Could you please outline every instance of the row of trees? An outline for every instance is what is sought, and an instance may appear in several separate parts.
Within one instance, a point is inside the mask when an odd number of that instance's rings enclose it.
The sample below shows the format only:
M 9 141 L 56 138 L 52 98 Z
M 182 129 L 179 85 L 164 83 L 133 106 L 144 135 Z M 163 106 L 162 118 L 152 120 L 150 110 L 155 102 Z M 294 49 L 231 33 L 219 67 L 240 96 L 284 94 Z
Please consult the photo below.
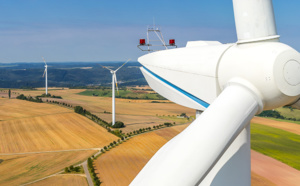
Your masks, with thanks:
M 95 186 L 99 186 L 101 183 L 100 179 L 98 178 L 95 172 L 94 165 L 93 167 L 93 162 L 92 158 L 88 158 L 87 162 L 89 171 L 91 175 L 93 182 Z
M 46 94 L 45 93 L 40 96 L 38 97 L 44 97 L 53 98 L 62 99 L 62 97 L 60 96 L 51 95 L 50 93 Z
M 117 145 L 121 143 L 125 140 L 129 139 L 131 136 L 139 134 L 153 130 L 160 129 L 160 128 L 169 127 L 175 125 L 175 121 L 173 124 L 168 122 L 166 122 L 166 123 L 154 126 L 152 127 L 154 128 L 149 127 L 145 128 L 142 128 L 126 134 L 127 135 L 123 134 L 121 130 L 116 130 L 114 131 L 118 131 L 122 134 L 121 139 L 119 139 L 116 141 L 111 142 L 109 145 L 105 146 L 101 149 L 101 153 L 100 155 L 104 153 L 112 148 L 116 147 Z M 96 185 L 96 182 L 100 184 L 101 184 L 100 180 L 94 172 L 93 162 L 92 158 L 89 158 L 88 160 L 88 164 L 90 171 L 92 175 L 92 179 L 94 180 L 94 184 Z M 99 180 L 99 182 L 96 181 Z M 97 158 L 96 156 L 95 158 Z M 98 178 L 95 178 L 96 177 Z
M 69 104 L 62 102 L 54 100 L 48 100 L 47 98 L 46 102 L 51 103 L 62 105 L 68 107 L 74 107 L 70 104 Z
M 294 121 L 300 121 L 299 119 L 294 118 L 290 118 L 284 117 L 284 116 L 280 114 L 281 113 L 275 110 L 266 110 L 264 111 L 259 114 L 258 115 L 258 116 L 263 117 L 270 117 L 278 119 L 282 119 Z M 291 111 L 293 111 L 292 107 L 291 109 L 290 107 Z
M 20 95 L 16 97 L 18 99 L 25 100 L 33 102 L 42 103 L 43 102 L 42 99 L 41 99 L 37 97 L 27 96 L 27 97 L 23 94 Z

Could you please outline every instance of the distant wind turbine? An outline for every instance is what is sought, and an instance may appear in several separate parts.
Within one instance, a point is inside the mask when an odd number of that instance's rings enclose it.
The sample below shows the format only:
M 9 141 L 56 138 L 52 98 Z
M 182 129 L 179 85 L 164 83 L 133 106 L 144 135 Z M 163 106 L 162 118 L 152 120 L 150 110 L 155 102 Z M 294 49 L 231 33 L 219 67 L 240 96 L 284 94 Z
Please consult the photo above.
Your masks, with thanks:
M 48 88 L 47 75 L 47 67 L 48 67 L 46 62 L 43 56 L 42 58 L 45 63 L 45 68 L 44 72 L 43 77 L 45 76 L 45 87 L 46 95 L 48 95 Z
M 121 68 L 129 61 L 132 59 L 128 59 L 127 61 L 118 68 L 115 70 L 113 70 L 107 67 L 100 65 L 104 68 L 108 69 L 112 75 L 112 125 L 116 124 L 115 123 L 115 85 L 117 89 L 118 92 L 118 87 L 117 83 L 116 72 Z

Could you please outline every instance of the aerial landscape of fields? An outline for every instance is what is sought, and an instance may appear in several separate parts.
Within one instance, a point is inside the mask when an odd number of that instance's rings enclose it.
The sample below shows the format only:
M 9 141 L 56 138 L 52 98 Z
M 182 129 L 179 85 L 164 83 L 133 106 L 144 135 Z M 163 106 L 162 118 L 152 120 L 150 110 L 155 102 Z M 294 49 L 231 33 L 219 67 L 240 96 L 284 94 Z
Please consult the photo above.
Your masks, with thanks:
M 249 0 L 183 1 L 124 1 L 120 0 L 106 1 L 58 1 L 0 0 L 0 186 L 192 186 L 300 186 L 300 38 L 299 33 L 300 1 Z
M 1 161 L 0 172 L 0 185 L 16 185 L 30 183 L 30 185 L 51 184 L 63 185 L 69 183 L 80 185 L 87 185 L 86 174 L 56 174 L 64 172 L 64 168 L 81 163 L 105 147 L 109 147 L 104 153 L 95 159 L 93 164 L 96 175 L 101 181 L 103 185 L 128 185 L 159 148 L 182 131 L 193 121 L 195 113 L 192 109 L 185 108 L 163 99 L 136 99 L 116 98 L 116 119 L 125 122 L 125 128 L 121 128 L 123 135 L 131 137 L 117 145 L 109 146 L 114 141 L 118 141 L 119 137 L 112 134 L 104 127 L 87 117 L 76 113 L 72 107 L 81 106 L 109 123 L 111 119 L 111 96 L 100 96 L 86 95 L 87 90 L 92 93 L 94 89 L 49 88 L 49 93 L 62 98 L 42 98 L 44 103 L 37 103 L 13 98 L 8 99 L 7 89 L 1 89 L 0 120 L 0 157 Z M 279 121 L 271 118 L 261 117 L 254 117 L 251 125 L 252 147 L 252 185 L 291 185 L 299 181 L 300 175 L 299 149 L 300 145 L 300 125 L 295 121 L 284 120 Z M 44 88 L 34 89 L 35 90 L 17 89 L 11 89 L 14 95 L 37 96 L 43 94 Z M 149 87 L 126 87 L 127 91 L 139 92 L 140 96 L 150 93 L 155 94 Z M 299 111 L 286 108 L 279 108 L 280 113 L 285 114 L 289 117 L 293 113 Z M 152 129 L 144 132 L 136 133 L 139 129 L 150 128 Z M 171 123 L 175 126 L 165 128 L 164 123 Z M 273 166 L 277 166 L 277 173 L 272 170 Z M 183 113 L 190 117 L 179 117 Z M 275 174 L 286 175 L 276 177 Z M 56 99 L 57 103 L 49 102 Z M 101 92 L 98 88 L 94 92 Z M 13 171 L 6 172 L 7 168 Z

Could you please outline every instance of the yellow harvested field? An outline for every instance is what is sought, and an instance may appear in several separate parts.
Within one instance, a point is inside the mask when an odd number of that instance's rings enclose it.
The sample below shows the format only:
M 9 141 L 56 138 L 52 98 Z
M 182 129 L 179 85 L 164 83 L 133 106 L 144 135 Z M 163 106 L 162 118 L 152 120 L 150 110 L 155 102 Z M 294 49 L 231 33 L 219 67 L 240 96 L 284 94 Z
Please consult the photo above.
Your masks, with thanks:
M 167 128 L 144 134 L 134 137 L 128 141 L 123 143 L 117 147 L 110 150 L 99 157 L 95 162 L 96 168 L 96 172 L 99 173 L 100 179 L 103 183 L 103 185 L 128 185 L 134 178 L 137 174 L 149 160 L 157 151 L 161 147 L 168 141 L 175 136 L 180 132 L 185 129 L 188 125 L 180 125 L 173 127 Z
M 156 116 L 156 114 L 163 115 L 179 115 L 183 112 L 190 116 L 195 114 L 194 109 L 190 109 L 173 103 L 163 99 L 163 102 L 170 102 L 168 103 L 151 103 L 152 100 L 136 100 L 124 99 L 116 98 L 116 114 L 139 115 L 147 115 Z M 108 97 L 99 97 L 79 95 L 77 93 L 84 91 L 86 89 L 67 89 L 59 90 L 55 89 L 53 90 L 49 90 L 50 95 L 63 96 L 63 101 L 69 104 L 82 106 L 86 109 L 93 113 L 102 113 L 105 111 L 111 112 L 111 106 L 112 100 Z M 44 93 L 44 91 L 39 90 L 25 91 L 16 89 L 15 92 L 21 93 L 25 95 L 29 95 L 33 96 L 40 95 Z M 55 99 L 58 101 L 62 101 L 61 99 Z
M 52 153 L 48 153 L 25 155 L 16 155 L 6 156 L 0 155 L 0 185 L 18 185 L 31 182 L 45 177 L 60 171 L 64 169 L 65 167 L 82 162 L 83 161 L 96 152 L 97 151 L 80 151 L 78 152 L 68 152 Z
M 75 113 L 71 110 L 54 105 L 43 103 L 36 103 L 19 100 L 4 100 L 5 103 L 2 106 L 0 116 L 5 115 L 6 120 L 0 122 L 0 155 L 4 153 L 36 152 L 75 149 L 82 149 L 102 147 L 119 138 L 108 132 L 104 128 L 94 123 L 94 122 L 83 116 Z M 21 108 L 16 108 L 19 104 Z M 24 113 L 21 112 L 23 108 Z
M 126 127 L 121 130 L 126 133 L 143 128 L 150 127 L 168 122 L 174 122 L 171 118 L 167 118 L 167 116 L 176 116 L 185 113 L 189 116 L 195 116 L 195 110 L 191 109 L 178 105 L 166 100 L 159 100 L 160 103 L 152 103 L 151 104 L 152 100 L 138 100 L 122 99 L 116 98 L 116 120 L 125 122 Z M 85 90 L 83 89 L 54 89 L 48 91 L 52 95 L 61 96 L 64 98 L 62 99 L 49 98 L 43 98 L 44 102 L 46 99 L 53 100 L 75 106 L 79 105 L 94 114 L 108 122 L 111 122 L 112 120 L 111 114 L 105 114 L 104 111 L 111 112 L 111 106 L 112 102 L 111 98 L 107 97 L 101 97 L 87 96 L 76 94 Z M 27 91 L 17 90 L 17 89 L 13 91 L 17 91 L 26 95 L 40 95 L 45 92 L 39 90 Z M 180 122 L 174 121 L 177 123 L 185 123 L 189 121 Z M 166 117 L 157 117 L 163 115 Z M 143 88 L 151 88 L 149 87 L 140 87 Z
M 48 186 L 54 186 L 52 185 L 59 186 L 64 186 L 68 185 L 75 186 L 88 186 L 88 184 L 85 175 L 84 176 L 80 175 L 72 175 L 61 174 L 54 176 L 38 182 L 29 185 L 32 186 L 41 186 L 39 185 Z
M 17 119 L 30 118 L 28 117 L 38 116 L 51 115 L 61 113 L 73 113 L 73 110 L 68 109 L 56 106 L 56 105 L 45 104 L 41 103 L 36 103 L 22 100 L 12 99 L 1 99 L 0 102 L 0 121 L 6 120 Z

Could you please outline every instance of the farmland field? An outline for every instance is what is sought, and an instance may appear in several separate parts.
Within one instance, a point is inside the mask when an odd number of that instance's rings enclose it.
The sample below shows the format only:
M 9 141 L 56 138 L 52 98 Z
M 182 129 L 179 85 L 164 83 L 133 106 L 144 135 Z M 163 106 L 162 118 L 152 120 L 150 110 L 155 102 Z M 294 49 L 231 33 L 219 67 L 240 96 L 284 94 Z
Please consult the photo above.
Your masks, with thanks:
M 296 124 L 292 121 L 274 119 L 268 118 L 259 117 L 255 117 L 250 121 L 253 123 L 257 123 L 272 127 L 284 130 L 290 132 L 300 135 L 300 125 Z
M 75 113 L 71 110 L 54 105 L 42 103 L 34 103 L 26 101 L 16 100 L 6 100 L 0 107 L 0 110 L 5 113 L 1 113 L 0 117 L 5 116 L 6 120 L 0 122 L 0 153 L 34 152 L 41 151 L 66 150 L 67 149 L 84 149 L 88 148 L 101 147 L 108 144 L 108 143 L 119 138 L 109 133 L 104 129 L 85 117 Z M 21 105 L 20 110 L 16 109 L 17 105 Z M 20 111 L 23 107 L 24 113 Z
M 26 175 L 26 182 L 38 179 L 37 173 L 41 166 L 46 164 L 45 169 L 52 171 L 42 170 L 42 176 L 46 176 L 55 172 L 53 167 L 56 167 L 56 172 L 72 164 L 69 158 L 71 156 L 66 157 L 65 152 L 43 153 L 44 154 L 50 156 L 50 160 L 41 154 L 7 155 L 3 153 L 10 153 L 69 150 L 76 149 L 84 149 L 98 147 L 102 147 L 119 138 L 117 138 L 102 128 L 83 116 L 74 113 L 73 108 L 65 108 L 54 104 L 36 103 L 12 99 L 0 98 L 0 185 L 8 183 L 14 185 L 19 185 L 22 177 Z M 160 147 L 184 129 L 188 124 L 171 127 L 140 135 L 135 137 L 102 155 L 95 161 L 100 178 L 104 185 L 128 185 L 139 171 Z M 179 118 L 176 116 L 185 113 L 189 116 L 194 116 L 195 111 L 178 105 L 166 100 L 155 100 L 127 99 L 116 98 L 116 119 L 124 122 L 127 127 L 120 129 L 125 133 L 142 128 L 150 127 L 166 122 L 187 123 L 193 121 L 185 118 Z M 92 113 L 109 122 L 111 121 L 111 97 L 91 96 L 86 93 L 92 94 L 97 92 L 88 92 L 84 89 L 53 88 L 48 90 L 51 95 L 62 96 L 63 99 L 47 98 L 42 98 L 44 99 L 60 101 L 74 106 L 79 105 Z M 256 143 L 263 149 L 271 147 L 278 148 L 291 143 L 286 139 L 281 138 L 287 133 L 275 134 L 273 130 L 262 129 L 265 133 L 255 126 L 253 132 L 260 133 L 252 139 L 263 139 L 260 144 Z M 273 122 L 264 118 L 254 118 L 252 122 L 265 120 L 262 124 L 278 128 L 298 134 L 297 124 L 285 123 L 277 121 Z M 12 91 L 15 95 L 22 94 L 34 96 L 40 95 L 44 93 L 44 88 L 34 90 L 25 90 L 17 89 Z M 252 177 L 253 183 L 258 183 L 268 185 L 272 185 L 272 181 L 266 179 L 260 175 L 254 173 Z M 20 166 L 20 172 L 5 173 L 4 182 L 2 181 L 1 165 L 6 165 L 11 169 L 15 169 Z M 55 177 L 44 180 L 50 184 L 64 183 L 67 177 Z M 80 161 L 87 157 L 82 156 L 79 154 L 92 151 L 81 151 L 77 152 L 69 152 L 82 157 Z M 281 112 L 288 116 L 293 111 L 284 107 L 285 110 Z M 41 161 L 38 165 L 32 164 L 30 169 L 26 165 L 36 161 Z M 289 155 L 293 161 L 299 157 L 297 149 L 295 158 Z M 55 154 L 61 153 L 61 163 L 58 158 Z M 277 143 L 275 145 L 266 139 L 271 139 Z M 292 141 L 295 142 L 296 137 L 292 135 Z M 45 161 L 53 162 L 53 164 L 47 164 Z M 287 148 L 288 153 L 294 151 Z M 141 89 L 136 88 L 137 91 L 145 91 Z M 58 168 L 58 164 L 65 166 Z M 57 183 L 53 178 L 58 178 Z M 145 93 L 150 93 L 148 89 Z M 3 95 L 8 94 L 4 92 Z M 294 142 L 292 146 L 295 147 Z
M 96 172 L 99 173 L 100 179 L 103 183 L 103 185 L 128 185 L 142 168 L 161 146 L 162 146 L 181 131 L 189 125 L 174 126 L 176 127 L 167 128 L 155 131 L 137 136 L 124 143 L 116 148 L 111 149 L 109 152 L 105 153 L 98 158 L 95 162 L 96 168 Z
M 0 178 L 0 185 L 18 185 L 36 180 L 57 172 L 70 165 L 84 161 L 90 156 L 98 151 L 90 149 L 93 148 L 100 148 L 119 138 L 108 132 L 103 128 L 87 118 L 74 112 L 73 110 L 61 107 L 53 104 L 39 103 L 13 99 L 0 99 Z
M 79 175 L 67 175 L 61 174 L 63 175 L 57 175 L 46 179 L 29 185 L 32 186 L 41 186 L 39 185 L 48 186 L 54 185 L 57 186 L 63 186 L 67 185 L 78 186 L 88 186 L 88 184 L 86 178 L 86 177 Z
M 262 125 L 258 124 L 253 124 L 252 122 L 251 127 L 251 148 L 257 151 L 280 161 L 296 169 L 300 170 L 300 135 L 299 135 L 282 130 Z
M 97 151 L 80 151 L 78 152 L 66 152 L 46 153 L 26 155 L 14 155 L 6 156 L 0 155 L 0 161 L 1 159 L 0 168 L 0 185 L 18 185 L 30 182 L 50 175 L 62 170 L 66 167 L 80 162 L 86 159 Z
M 103 154 L 95 162 L 97 172 L 98 171 L 101 181 L 103 181 L 103 185 L 128 185 L 159 148 L 184 129 L 188 125 L 179 126 L 168 128 L 140 135 L 133 138 L 121 145 Z M 264 125 L 251 124 L 252 142 L 254 150 L 262 151 L 259 149 L 266 149 L 267 153 L 269 151 L 275 152 L 281 149 L 288 152 L 281 151 L 279 157 L 285 157 L 295 165 L 299 165 L 299 148 L 300 142 L 292 141 L 298 139 L 300 135 L 292 134 L 286 134 L 285 131 L 268 127 L 267 132 L 260 131 L 260 126 L 265 127 Z M 253 173 L 252 176 L 252 185 L 274 185 L 271 180 L 269 180 L 260 175 Z M 268 167 L 263 166 L 266 161 L 258 165 L 251 165 L 256 167 L 256 169 L 265 169 L 266 172 L 271 171 Z M 284 177 L 285 183 L 290 183 L 294 177 Z M 287 172 L 285 176 L 289 175 L 289 170 L 282 170 Z M 289 167 L 292 171 L 297 172 L 297 170 Z M 272 146 L 272 140 L 277 144 Z M 290 148 L 288 143 L 293 142 Z M 300 176 L 300 172 L 294 174 Z M 264 140 L 258 140 L 258 138 L 266 139 Z M 276 162 L 280 162 L 273 159 L 272 160 Z M 281 139 L 278 135 L 282 135 Z M 290 137 L 290 140 L 286 139 Z M 277 141 L 276 138 L 279 138 Z
M 185 123 L 190 122 L 186 119 L 177 119 L 176 116 L 182 114 L 180 113 L 185 113 L 189 116 L 195 116 L 195 111 L 191 109 L 178 105 L 166 100 L 156 100 L 153 104 L 153 100 L 127 99 L 116 98 L 116 120 L 124 122 L 124 123 L 129 125 L 121 130 L 125 132 L 128 132 L 142 128 L 149 127 L 167 122 Z M 94 114 L 108 122 L 111 122 L 111 107 L 112 101 L 110 97 L 89 96 L 83 95 L 79 95 L 78 93 L 86 91 L 83 89 L 68 89 L 50 89 L 49 92 L 52 95 L 58 96 L 62 96 L 63 99 L 47 98 L 43 98 L 43 100 L 55 100 L 59 102 L 63 102 L 67 104 L 75 106 L 79 105 Z M 16 89 L 15 92 L 21 93 L 25 95 L 35 95 L 35 96 L 43 94 L 44 90 L 40 89 L 31 91 L 27 90 Z M 146 90 L 150 92 L 152 90 Z

